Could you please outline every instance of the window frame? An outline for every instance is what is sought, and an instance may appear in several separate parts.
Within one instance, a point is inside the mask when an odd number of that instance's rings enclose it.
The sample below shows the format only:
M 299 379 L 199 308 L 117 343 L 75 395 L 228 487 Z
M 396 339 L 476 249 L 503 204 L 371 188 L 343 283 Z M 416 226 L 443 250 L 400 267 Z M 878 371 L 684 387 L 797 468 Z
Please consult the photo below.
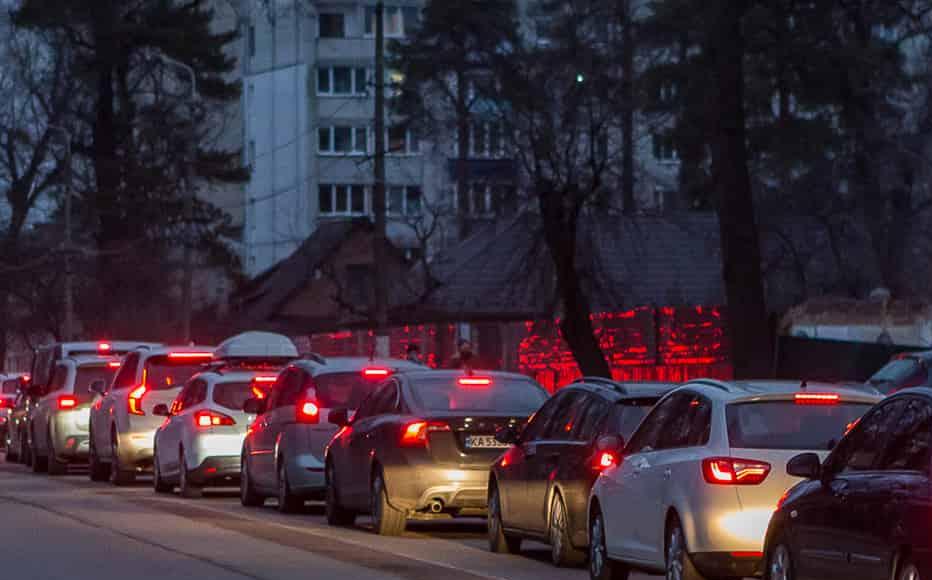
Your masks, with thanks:
M 322 12 L 318 13 L 318 39 L 343 39 L 347 38 L 347 13 L 340 11 L 334 12 Z M 339 17 L 341 23 L 342 33 L 337 36 L 323 35 L 323 22 L 325 17 Z
M 318 183 L 318 213 L 319 217 L 362 217 L 370 214 L 371 206 L 371 201 L 370 188 L 361 184 L 329 183 Z M 337 192 L 340 187 L 346 188 L 347 200 L 345 210 L 338 207 L 338 197 Z M 330 211 L 324 211 L 320 201 L 323 197 L 325 189 L 329 189 L 331 209 Z M 355 194 L 361 192 L 363 207 L 363 211 L 353 211 Z
M 369 154 L 371 141 L 367 127 L 361 127 L 357 125 L 327 125 L 318 127 L 318 136 L 317 145 L 318 155 L 326 157 L 361 157 Z M 350 133 L 350 138 L 349 149 L 345 151 L 340 151 L 336 149 L 336 136 L 338 130 L 348 130 Z M 365 143 L 360 147 L 358 142 L 361 129 L 365 129 L 364 135 Z M 326 132 L 327 138 L 327 145 L 326 149 L 321 146 L 323 133 Z

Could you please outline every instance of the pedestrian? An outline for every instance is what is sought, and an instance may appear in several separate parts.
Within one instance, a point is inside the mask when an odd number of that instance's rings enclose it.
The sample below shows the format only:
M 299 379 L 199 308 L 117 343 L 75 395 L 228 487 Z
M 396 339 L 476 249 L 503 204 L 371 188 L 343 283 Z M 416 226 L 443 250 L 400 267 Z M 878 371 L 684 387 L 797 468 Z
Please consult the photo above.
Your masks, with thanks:
M 422 365 L 424 364 L 419 346 L 415 343 L 410 343 L 406 348 L 406 360 L 413 363 Z
M 453 369 L 460 369 L 471 368 L 476 362 L 471 343 L 469 340 L 464 339 L 459 341 L 457 354 L 449 361 L 448 368 Z

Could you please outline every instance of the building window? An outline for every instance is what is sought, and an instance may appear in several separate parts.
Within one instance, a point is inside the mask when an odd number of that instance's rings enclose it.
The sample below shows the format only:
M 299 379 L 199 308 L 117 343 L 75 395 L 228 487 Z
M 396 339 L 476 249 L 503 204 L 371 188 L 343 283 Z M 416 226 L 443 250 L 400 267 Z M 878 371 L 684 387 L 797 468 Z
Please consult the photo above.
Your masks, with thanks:
M 418 8 L 414 7 L 384 6 L 384 33 L 386 37 L 400 37 L 412 34 L 418 25 L 420 14 Z M 375 36 L 375 7 L 367 7 L 365 14 L 365 36 Z
M 318 128 L 319 139 L 318 152 L 323 155 L 329 154 L 338 155 L 364 155 L 368 153 L 368 130 L 364 127 L 336 126 L 327 126 Z
M 473 217 L 491 217 L 497 215 L 513 215 L 517 210 L 517 192 L 515 187 L 511 184 L 471 182 L 465 192 L 465 197 L 459 196 L 454 196 L 457 211 Z
M 469 124 L 469 158 L 480 158 L 501 159 L 506 157 L 505 134 L 503 124 L 496 122 L 482 122 Z M 454 157 L 459 157 L 459 132 L 457 128 L 454 132 L 453 149 Z
M 673 136 L 667 133 L 656 133 L 652 134 L 653 153 L 655 159 L 662 162 L 674 162 L 678 160 L 678 155 L 675 146 Z
M 389 127 L 386 131 L 386 141 L 388 145 L 387 150 L 389 154 L 398 155 L 416 155 L 420 153 L 420 142 L 416 133 L 411 129 L 403 125 L 396 125 Z
M 345 38 L 345 17 L 343 13 L 321 13 L 319 16 L 319 34 L 320 38 Z
M 408 216 L 419 216 L 422 210 L 423 196 L 421 187 L 417 186 L 390 186 L 388 189 L 388 205 L 387 210 L 391 215 Z
M 362 67 L 319 67 L 318 71 L 317 90 L 319 96 L 363 96 L 367 95 L 368 78 L 367 69 Z
M 367 214 L 367 189 L 362 185 L 334 184 L 320 184 L 319 189 L 319 212 L 321 216 L 362 216 Z

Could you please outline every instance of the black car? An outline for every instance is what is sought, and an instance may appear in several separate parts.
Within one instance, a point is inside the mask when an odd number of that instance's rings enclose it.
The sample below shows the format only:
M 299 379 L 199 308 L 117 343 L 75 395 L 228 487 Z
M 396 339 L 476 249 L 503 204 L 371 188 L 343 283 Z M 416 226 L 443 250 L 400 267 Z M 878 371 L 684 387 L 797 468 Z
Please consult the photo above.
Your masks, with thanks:
M 899 392 L 875 406 L 844 437 L 823 464 L 812 453 L 796 456 L 787 465 L 788 474 L 807 479 L 787 492 L 770 522 L 765 545 L 766 577 L 770 580 L 841 580 L 876 579 L 915 580 L 932 577 L 932 485 L 930 481 L 930 443 L 932 439 L 932 388 L 917 388 Z
M 563 389 L 536 413 L 522 433 L 504 432 L 498 437 L 514 444 L 492 467 L 489 484 L 489 541 L 492 552 L 514 553 L 518 551 L 523 538 L 545 541 L 551 545 L 553 563 L 558 566 L 579 565 L 585 561 L 588 547 L 587 506 L 590 490 L 601 469 L 612 466 L 611 454 L 603 457 L 598 444 L 602 438 L 620 435 L 627 440 L 653 405 L 675 385 L 659 383 L 618 383 L 607 379 L 587 378 L 578 381 Z

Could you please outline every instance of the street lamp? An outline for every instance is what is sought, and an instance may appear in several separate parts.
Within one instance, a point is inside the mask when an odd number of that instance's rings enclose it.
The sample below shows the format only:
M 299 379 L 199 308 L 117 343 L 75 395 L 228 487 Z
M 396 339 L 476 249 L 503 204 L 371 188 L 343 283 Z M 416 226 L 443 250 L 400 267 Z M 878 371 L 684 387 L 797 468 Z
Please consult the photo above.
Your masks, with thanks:
M 48 125 L 47 130 L 61 134 L 66 150 L 64 169 L 65 206 L 64 210 L 65 228 L 65 241 L 64 245 L 65 257 L 65 282 L 64 286 L 65 318 L 63 332 L 63 340 L 68 341 L 72 340 L 74 336 L 74 321 L 73 284 L 72 271 L 73 273 L 72 256 L 73 245 L 72 240 L 72 193 L 71 189 L 72 167 L 71 133 L 63 127 L 58 125 Z
M 193 185 L 195 174 L 194 166 L 197 154 L 197 145 L 196 134 L 193 134 L 188 144 L 189 148 L 187 152 L 189 159 L 187 175 L 187 189 L 184 199 L 184 214 L 187 227 L 184 244 L 182 294 L 182 343 L 187 344 L 191 339 L 191 327 L 193 292 L 193 236 L 191 230 L 191 224 L 193 217 L 194 189 Z M 185 71 L 190 78 L 190 91 L 189 100 L 195 104 L 199 99 L 196 74 L 194 68 L 187 64 L 162 54 L 155 54 L 156 58 L 168 65 L 174 66 Z

